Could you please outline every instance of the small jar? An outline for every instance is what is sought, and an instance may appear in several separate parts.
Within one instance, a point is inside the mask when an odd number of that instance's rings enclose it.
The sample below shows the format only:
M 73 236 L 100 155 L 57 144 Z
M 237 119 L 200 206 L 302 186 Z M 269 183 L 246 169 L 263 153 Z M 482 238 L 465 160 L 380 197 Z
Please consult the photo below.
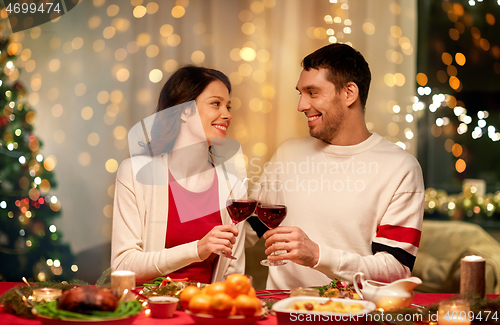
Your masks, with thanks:
M 56 300 L 58 297 L 62 295 L 62 291 L 61 289 L 51 288 L 39 288 L 33 290 L 33 300 L 38 301 L 36 302 L 44 301 L 48 302 Z
M 470 306 L 468 302 L 464 300 L 452 300 L 448 301 L 444 301 L 439 303 L 438 312 L 438 325 L 467 325 L 471 324 L 471 315 Z

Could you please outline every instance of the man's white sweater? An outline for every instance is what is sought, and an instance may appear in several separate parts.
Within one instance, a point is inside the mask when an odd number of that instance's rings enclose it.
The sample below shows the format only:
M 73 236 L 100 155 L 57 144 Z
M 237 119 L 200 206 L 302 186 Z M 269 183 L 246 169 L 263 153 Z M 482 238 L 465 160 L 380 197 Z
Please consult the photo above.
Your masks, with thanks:
M 326 285 L 334 278 L 352 281 L 353 275 L 360 271 L 365 273 L 365 278 L 386 282 L 410 276 L 418 247 L 424 207 L 424 186 L 420 165 L 414 157 L 374 132 L 368 139 L 359 144 L 351 146 L 335 146 L 311 137 L 288 140 L 279 147 L 272 159 L 266 166 L 261 179 L 279 179 L 283 183 L 288 214 L 281 225 L 300 227 L 320 248 L 320 259 L 313 268 L 301 266 L 291 262 L 284 266 L 270 267 L 267 289 L 287 289 L 301 286 L 305 287 Z

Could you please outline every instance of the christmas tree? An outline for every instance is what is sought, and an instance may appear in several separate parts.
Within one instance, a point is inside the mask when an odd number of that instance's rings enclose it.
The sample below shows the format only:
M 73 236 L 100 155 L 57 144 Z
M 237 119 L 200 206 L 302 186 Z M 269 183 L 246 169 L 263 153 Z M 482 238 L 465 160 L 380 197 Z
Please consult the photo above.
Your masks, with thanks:
M 53 169 L 56 161 L 50 157 L 46 160 L 41 151 L 42 143 L 33 133 L 33 124 L 37 115 L 28 104 L 26 91 L 18 80 L 20 69 L 17 65 L 16 55 L 20 52 L 21 44 L 10 41 L 0 30 L 0 281 L 20 281 L 23 276 L 32 281 L 59 280 L 66 280 L 74 277 L 77 267 L 74 263 L 75 258 L 68 245 L 62 242 L 61 234 L 52 222 L 60 213 L 61 205 L 56 196 L 50 195 L 50 190 L 56 187 Z

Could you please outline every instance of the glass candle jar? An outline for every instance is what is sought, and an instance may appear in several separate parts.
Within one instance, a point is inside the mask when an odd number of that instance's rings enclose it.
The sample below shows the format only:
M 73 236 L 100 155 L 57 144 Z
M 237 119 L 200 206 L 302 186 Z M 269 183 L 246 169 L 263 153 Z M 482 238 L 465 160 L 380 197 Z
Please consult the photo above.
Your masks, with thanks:
M 464 300 L 453 300 L 449 301 L 444 301 L 439 303 L 438 314 L 438 325 L 470 325 L 471 323 L 472 314 L 470 310 L 470 306 L 468 302 Z
M 39 288 L 33 290 L 33 300 L 38 301 L 36 302 L 44 301 L 48 302 L 56 300 L 58 297 L 62 295 L 62 291 L 61 289 L 51 288 Z

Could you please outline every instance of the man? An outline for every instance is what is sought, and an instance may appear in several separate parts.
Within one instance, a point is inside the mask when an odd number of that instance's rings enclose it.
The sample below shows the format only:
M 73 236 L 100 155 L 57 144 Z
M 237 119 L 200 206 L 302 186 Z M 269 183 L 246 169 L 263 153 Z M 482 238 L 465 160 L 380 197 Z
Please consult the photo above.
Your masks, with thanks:
M 369 67 L 362 55 L 346 44 L 331 44 L 320 49 L 304 58 L 302 71 L 296 87 L 300 95 L 298 110 L 306 115 L 311 137 L 287 140 L 279 147 L 262 175 L 261 181 L 266 179 L 279 180 L 283 183 L 288 214 L 280 226 L 265 233 L 268 260 L 289 260 L 286 265 L 269 268 L 268 289 L 285 289 L 302 286 L 318 286 L 327 284 L 334 278 L 352 281 L 355 272 L 363 272 L 366 278 L 384 282 L 389 282 L 410 276 L 419 244 L 423 214 L 424 188 L 421 168 L 415 158 L 397 146 L 375 133 L 370 133 L 366 127 L 364 114 L 371 78 Z M 269 254 L 286 249 L 284 254 L 274 256 Z

